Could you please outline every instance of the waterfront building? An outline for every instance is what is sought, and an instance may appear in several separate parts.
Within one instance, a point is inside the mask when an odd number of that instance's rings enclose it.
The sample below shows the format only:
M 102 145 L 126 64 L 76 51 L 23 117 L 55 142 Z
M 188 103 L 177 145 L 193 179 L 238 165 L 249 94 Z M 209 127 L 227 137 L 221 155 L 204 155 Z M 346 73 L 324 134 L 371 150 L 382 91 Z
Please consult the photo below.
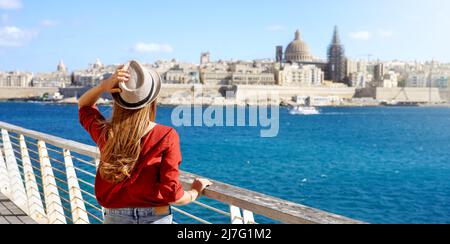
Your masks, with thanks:
M 369 78 L 365 72 L 354 72 L 350 74 L 349 75 L 349 85 L 352 87 L 360 88 L 364 88 L 366 87 L 369 80 Z
M 70 74 L 68 72 L 67 68 L 62 60 L 59 63 L 55 72 L 47 73 L 38 73 L 33 76 L 32 82 L 32 86 L 38 88 L 64 88 L 70 86 L 72 82 Z
M 79 86 L 87 86 L 92 87 L 98 85 L 104 78 L 105 77 L 103 73 L 84 71 L 74 71 L 73 75 L 74 81 L 74 85 Z
M 232 74 L 231 83 L 233 85 L 275 85 L 275 75 L 273 71 L 273 65 L 274 65 L 273 61 L 260 60 L 258 61 L 249 62 L 241 61 L 235 62 L 230 64 L 229 69 Z
M 220 61 L 212 62 L 211 62 L 205 65 L 203 65 L 199 68 L 204 69 L 210 70 L 225 71 L 229 71 L 229 65 L 235 61 L 230 61 L 218 60 Z
M 427 75 L 424 73 L 413 73 L 411 74 L 410 74 L 406 82 L 406 87 L 427 87 L 428 82 L 427 81 Z
M 71 80 L 71 76 L 67 73 L 59 72 L 53 72 L 51 73 L 39 73 L 35 74 L 32 80 L 32 86 L 38 88 L 64 88 L 70 86 L 72 82 Z
M 28 72 L 12 71 L 14 72 L 0 72 L 0 87 L 6 87 L 23 88 L 30 87 L 32 83 L 33 74 Z
M 384 63 L 378 63 L 378 64 L 374 66 L 374 82 L 379 82 L 383 81 L 385 73 Z
M 230 85 L 232 77 L 232 73 L 230 70 L 229 63 L 222 60 L 220 60 L 216 62 L 211 62 L 201 65 L 200 64 L 199 71 L 200 81 L 202 84 L 209 85 Z
M 274 64 L 273 60 L 256 60 L 254 61 L 233 61 L 227 62 L 223 61 L 215 62 L 211 62 L 205 65 L 201 65 L 199 69 L 201 83 L 208 85 L 276 85 L 274 70 Z
M 441 88 L 445 88 L 449 87 L 448 81 L 450 76 L 450 65 L 438 62 L 434 60 L 426 62 L 410 61 L 399 61 L 395 61 L 383 62 L 383 66 L 384 71 L 393 71 L 397 74 L 399 82 L 401 82 L 401 86 L 410 87 L 421 88 L 430 87 Z
M 346 77 L 349 77 L 351 74 L 356 73 L 362 73 L 366 74 L 367 72 L 367 61 L 363 60 L 353 60 L 348 58 L 345 60 L 346 66 L 345 64 Z
M 383 79 L 377 86 L 377 87 L 388 88 L 397 88 L 398 86 L 398 76 L 394 71 L 390 71 L 385 74 L 384 75 Z
M 275 83 L 275 75 L 272 73 L 249 74 L 243 73 L 233 73 L 232 75 L 231 84 L 234 85 L 274 85 Z
M 302 86 L 306 87 L 313 86 L 319 86 L 323 84 L 324 78 L 324 72 L 319 68 L 313 65 L 286 64 L 283 68 L 277 70 L 275 75 L 279 85 L 284 86 Z
M 423 72 L 418 72 L 416 73 L 411 73 L 408 77 L 406 81 L 406 87 L 410 87 L 423 88 L 429 87 L 431 81 L 431 87 L 440 88 L 448 88 L 449 86 L 450 79 L 450 75 L 444 73 L 434 72 L 434 73 L 430 75 L 429 73 Z
M 346 68 L 346 62 L 345 51 L 344 47 L 341 43 L 339 34 L 337 26 L 335 28 L 333 36 L 332 41 L 328 49 L 328 61 L 326 73 L 326 79 L 332 81 L 336 83 L 346 83 L 346 78 L 347 73 Z
M 112 65 L 104 66 L 98 58 L 95 63 L 90 65 L 88 69 L 82 70 L 77 70 L 72 73 L 73 83 L 73 85 L 80 86 L 94 86 L 98 85 L 101 81 L 110 77 L 116 70 L 118 66 L 119 65 Z
M 283 58 L 283 46 L 277 46 L 276 49 L 276 55 L 275 62 L 279 63 L 283 63 L 284 59 Z
M 176 65 L 176 66 L 170 69 L 166 72 L 164 73 L 160 73 L 165 83 L 174 84 L 195 84 L 199 83 L 200 79 L 200 76 L 198 67 L 193 65 L 187 66 L 180 65 Z
M 148 64 L 144 64 L 145 67 L 147 68 L 151 68 L 155 69 L 158 73 L 163 74 L 164 74 L 173 68 L 177 65 L 177 61 L 174 59 L 173 59 L 169 61 L 165 60 L 160 60 L 156 61 L 153 65 Z
M 230 85 L 231 83 L 232 77 L 232 73 L 228 71 L 224 70 L 201 70 L 200 73 L 200 79 L 202 84 L 209 85 Z
M 206 53 L 202 53 L 201 56 L 200 60 L 200 64 L 203 65 L 207 64 L 211 62 L 210 57 L 210 52 L 204 52 Z
M 200 82 L 200 66 L 196 64 L 187 63 L 179 62 L 175 59 L 168 61 L 164 61 L 160 60 L 155 62 L 153 65 L 145 64 L 144 66 L 150 69 L 154 69 L 160 74 L 162 78 L 164 83 L 175 84 L 195 84 Z M 207 53 L 201 55 L 204 57 L 204 62 L 207 63 L 208 61 L 206 56 L 210 55 Z
M 431 76 L 432 86 L 432 87 L 443 88 L 448 88 L 449 86 L 450 79 L 448 74 L 434 74 Z
M 253 64 L 253 67 L 261 69 L 262 72 L 270 72 L 274 73 L 274 69 L 276 65 L 279 65 L 279 63 L 275 63 L 275 61 L 270 59 L 261 59 L 257 60 L 254 60 L 252 66 Z
M 358 73 L 358 62 L 350 59 L 346 59 L 345 63 L 346 63 L 346 75 L 348 78 L 351 74 L 355 73 Z
M 357 62 L 357 72 L 360 72 L 366 74 L 367 72 L 367 61 L 363 60 L 361 60 Z
M 250 73 L 255 74 L 262 73 L 264 70 L 261 63 L 254 62 L 238 61 L 237 62 L 231 63 L 229 65 L 229 70 L 234 73 Z
M 352 60 L 347 58 L 346 61 L 346 74 L 347 84 L 352 87 L 361 88 L 365 88 L 373 76 L 369 76 L 367 70 L 367 61 L 363 60 Z

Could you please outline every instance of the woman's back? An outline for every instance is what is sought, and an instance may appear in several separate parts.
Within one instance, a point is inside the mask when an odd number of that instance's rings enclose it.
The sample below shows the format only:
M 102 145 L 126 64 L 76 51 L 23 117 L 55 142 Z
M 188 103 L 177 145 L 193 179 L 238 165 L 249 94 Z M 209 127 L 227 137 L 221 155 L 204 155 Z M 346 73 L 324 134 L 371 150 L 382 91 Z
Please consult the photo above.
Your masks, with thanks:
M 174 202 L 184 194 L 182 187 L 178 179 L 179 174 L 178 167 L 182 160 L 179 144 L 179 137 L 176 131 L 172 128 L 161 125 L 156 125 L 141 141 L 141 154 L 134 170 L 130 178 L 117 184 L 106 181 L 97 173 L 95 188 L 97 199 L 102 206 L 106 208 L 120 208 L 131 207 L 142 208 L 160 206 L 165 206 L 172 202 Z M 105 129 L 102 125 L 104 118 L 96 107 L 81 108 L 79 113 L 80 121 L 83 126 L 89 133 L 101 150 L 104 145 L 102 138 Z

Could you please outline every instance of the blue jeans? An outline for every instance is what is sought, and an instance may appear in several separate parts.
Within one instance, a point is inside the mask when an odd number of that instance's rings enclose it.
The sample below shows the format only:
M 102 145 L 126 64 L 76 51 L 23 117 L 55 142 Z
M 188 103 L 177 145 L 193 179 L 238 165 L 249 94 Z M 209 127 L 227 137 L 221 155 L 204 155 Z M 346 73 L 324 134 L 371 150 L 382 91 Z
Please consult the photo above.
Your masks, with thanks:
M 153 208 L 131 208 L 127 209 L 105 209 L 105 217 L 104 224 L 164 224 L 173 224 L 173 216 L 171 208 L 169 213 L 164 215 L 156 215 Z

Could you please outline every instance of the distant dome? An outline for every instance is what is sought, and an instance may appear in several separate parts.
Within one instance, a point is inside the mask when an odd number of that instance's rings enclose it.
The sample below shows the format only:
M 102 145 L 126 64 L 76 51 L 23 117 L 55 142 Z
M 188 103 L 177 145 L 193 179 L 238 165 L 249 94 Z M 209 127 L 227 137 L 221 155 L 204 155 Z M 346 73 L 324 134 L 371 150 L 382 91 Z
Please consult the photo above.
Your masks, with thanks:
M 95 64 L 92 66 L 96 69 L 103 68 L 104 66 L 100 59 L 98 58 L 97 57 Z
M 60 72 L 67 72 L 67 69 L 63 61 L 64 60 L 60 60 L 60 61 L 57 67 L 57 71 Z
M 285 54 L 285 58 L 286 62 L 309 62 L 313 60 L 313 58 L 311 54 L 308 46 L 301 38 L 300 32 L 298 29 L 295 34 L 295 38 L 294 41 L 289 44 L 286 50 Z

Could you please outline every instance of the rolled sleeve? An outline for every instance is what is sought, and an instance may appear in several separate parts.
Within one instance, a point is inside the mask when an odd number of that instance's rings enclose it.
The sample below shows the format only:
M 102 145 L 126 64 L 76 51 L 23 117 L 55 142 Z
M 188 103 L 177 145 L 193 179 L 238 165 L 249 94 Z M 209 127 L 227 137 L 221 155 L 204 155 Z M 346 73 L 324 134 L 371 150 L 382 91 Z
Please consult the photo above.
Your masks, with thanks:
M 179 180 L 180 170 L 179 172 L 179 167 L 182 161 L 180 146 L 179 137 L 175 130 L 172 130 L 170 134 L 169 143 L 168 147 L 164 153 L 163 156 L 160 168 L 160 180 L 159 191 L 164 200 L 168 203 L 172 203 L 177 201 L 183 197 L 184 191 L 181 183 Z
M 79 109 L 79 121 L 85 130 L 89 133 L 91 137 L 97 145 L 99 144 L 99 140 L 101 135 L 102 128 L 102 124 L 105 120 L 105 119 L 101 114 L 99 110 L 96 106 L 91 106 L 93 107 L 83 107 Z

